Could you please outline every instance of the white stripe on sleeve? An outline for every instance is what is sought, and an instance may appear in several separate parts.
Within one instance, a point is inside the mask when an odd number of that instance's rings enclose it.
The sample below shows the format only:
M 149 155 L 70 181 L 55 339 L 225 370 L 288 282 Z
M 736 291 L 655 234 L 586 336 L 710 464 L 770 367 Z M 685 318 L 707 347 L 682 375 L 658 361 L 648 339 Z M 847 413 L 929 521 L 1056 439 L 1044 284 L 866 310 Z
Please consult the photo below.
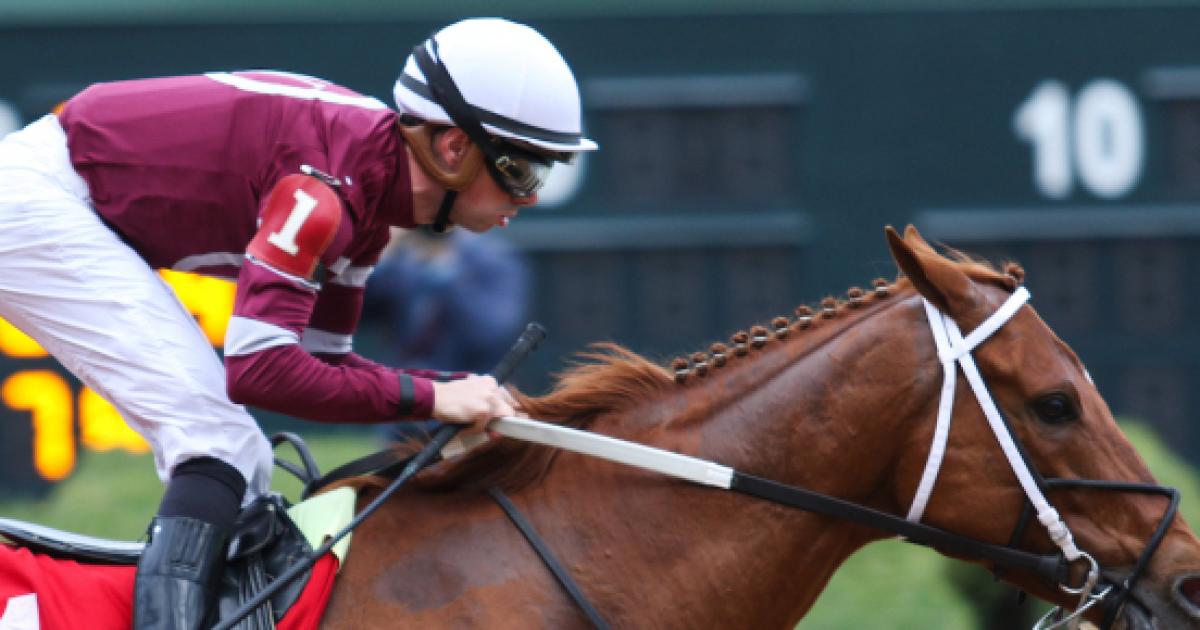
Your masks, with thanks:
M 219 266 L 229 266 L 240 267 L 244 258 L 244 254 L 239 252 L 213 252 L 202 254 L 198 254 L 185 257 L 179 260 L 171 267 L 175 270 L 189 272 L 202 267 Z
M 352 352 L 352 335 L 340 334 L 313 328 L 305 328 L 301 343 L 302 348 L 311 353 L 344 354 Z
M 272 347 L 290 344 L 295 344 L 299 342 L 298 336 L 291 331 L 279 326 L 258 320 L 234 315 L 230 320 L 226 333 L 225 346 L 225 356 L 243 356 L 253 354 Z
M 375 266 L 351 266 L 331 278 L 330 283 L 344 286 L 355 287 L 365 287 L 368 279 Z

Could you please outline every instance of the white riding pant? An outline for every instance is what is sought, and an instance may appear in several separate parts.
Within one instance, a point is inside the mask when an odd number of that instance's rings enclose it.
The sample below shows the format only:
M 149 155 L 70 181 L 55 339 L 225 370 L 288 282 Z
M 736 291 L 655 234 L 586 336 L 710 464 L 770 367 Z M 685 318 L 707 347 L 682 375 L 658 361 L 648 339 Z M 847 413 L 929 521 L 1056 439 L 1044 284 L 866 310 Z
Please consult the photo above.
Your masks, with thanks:
M 227 399 L 224 367 L 199 326 L 156 272 L 100 220 L 90 203 L 87 185 L 71 166 L 64 132 L 56 117 L 47 116 L 0 140 L 0 299 L 0 316 L 30 335 L 82 381 L 115 406 L 127 423 L 151 444 L 159 478 L 166 482 L 175 466 L 191 458 L 210 456 L 236 467 L 248 481 L 245 503 L 268 491 L 272 467 L 272 451 L 268 441 L 248 411 Z

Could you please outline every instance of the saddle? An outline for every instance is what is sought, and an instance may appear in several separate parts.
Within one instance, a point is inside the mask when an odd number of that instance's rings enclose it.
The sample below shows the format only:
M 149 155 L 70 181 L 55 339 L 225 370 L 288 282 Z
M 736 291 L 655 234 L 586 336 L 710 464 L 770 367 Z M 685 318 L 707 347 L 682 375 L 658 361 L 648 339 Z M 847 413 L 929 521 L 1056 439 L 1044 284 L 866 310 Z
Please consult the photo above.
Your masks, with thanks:
M 243 510 L 237 521 L 228 546 L 226 566 L 222 577 L 218 607 L 220 619 L 229 616 L 294 564 L 311 554 L 313 550 L 303 534 L 287 514 L 287 507 L 281 496 L 272 494 L 262 497 Z M 234 626 L 239 630 L 272 630 L 299 597 L 307 584 L 312 572 L 311 568 L 271 597 L 266 604 Z
M 239 516 L 229 540 L 226 564 L 221 582 L 218 609 L 222 618 L 228 616 L 299 560 L 312 553 L 312 547 L 295 522 L 289 517 L 285 500 L 277 495 L 266 495 L 245 508 Z M 109 540 L 77 534 L 14 519 L 0 518 L 0 535 L 30 550 L 54 558 L 74 561 L 85 564 L 136 565 L 145 543 Z M 269 630 L 274 628 L 300 596 L 311 577 L 311 569 L 271 597 L 268 603 L 236 625 L 236 630 Z
M 32 551 L 56 558 L 73 560 L 84 563 L 127 565 L 136 565 L 145 544 L 140 542 L 119 541 L 86 536 L 13 519 L 0 518 L 0 535 Z

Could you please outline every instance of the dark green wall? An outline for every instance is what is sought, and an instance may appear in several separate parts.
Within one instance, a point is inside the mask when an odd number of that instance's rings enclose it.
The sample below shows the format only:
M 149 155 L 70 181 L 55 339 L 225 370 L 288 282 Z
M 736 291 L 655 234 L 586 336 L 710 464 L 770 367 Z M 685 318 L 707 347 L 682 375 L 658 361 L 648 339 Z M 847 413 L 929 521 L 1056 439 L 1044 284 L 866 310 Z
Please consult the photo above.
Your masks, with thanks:
M 727 7 L 689 16 L 682 7 L 610 16 L 518 5 L 518 15 L 554 40 L 578 73 L 588 107 L 586 123 L 603 150 L 588 162 L 580 193 L 560 209 L 526 212 L 507 235 L 530 251 L 538 274 L 539 292 L 533 314 L 550 328 L 551 340 L 520 376 L 523 386 L 538 390 L 568 354 L 592 340 L 613 339 L 659 357 L 698 350 L 736 330 L 895 271 L 883 243 L 882 225 L 916 222 L 931 236 L 972 251 L 1025 262 L 1036 307 L 1079 352 L 1116 411 L 1155 422 L 1183 452 L 1200 461 L 1200 433 L 1192 427 L 1200 347 L 1195 276 L 1200 269 L 1200 185 L 1192 177 L 1200 152 L 1189 134 L 1198 114 L 1200 49 L 1194 42 L 1200 7 L 1075 9 L 1042 10 L 816 11 L 806 4 L 794 13 L 773 4 L 757 15 L 731 13 Z M 410 46 L 447 20 L 423 11 L 418 22 L 348 16 L 317 22 L 301 13 L 239 25 L 233 16 L 207 14 L 206 22 L 0 27 L 0 98 L 15 104 L 26 121 L 91 81 L 216 69 L 272 67 L 319 75 L 384 99 Z M 1042 80 L 1060 80 L 1072 95 L 1094 78 L 1115 79 L 1134 95 L 1145 129 L 1145 165 L 1132 191 L 1108 200 L 1078 186 L 1064 199 L 1047 199 L 1032 183 L 1031 147 L 1013 132 L 1014 114 Z

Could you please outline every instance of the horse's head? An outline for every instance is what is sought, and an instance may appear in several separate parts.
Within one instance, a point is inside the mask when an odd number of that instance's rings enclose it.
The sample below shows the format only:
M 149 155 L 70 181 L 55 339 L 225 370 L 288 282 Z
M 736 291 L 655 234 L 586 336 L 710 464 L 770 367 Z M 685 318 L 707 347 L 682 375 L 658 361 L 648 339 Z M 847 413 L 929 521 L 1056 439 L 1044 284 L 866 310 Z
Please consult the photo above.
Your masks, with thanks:
M 1091 556 L 1098 563 L 1103 577 L 1096 590 L 1115 585 L 1111 593 L 1087 615 L 1099 622 L 1123 603 L 1116 627 L 1141 628 L 1200 627 L 1200 543 L 1170 507 L 1169 494 L 1146 489 L 1154 479 L 1114 421 L 1111 413 L 1080 360 L 1028 306 L 1022 306 L 970 353 L 1015 443 L 1018 452 L 1005 453 L 993 419 L 990 423 L 975 391 L 964 377 L 969 368 L 955 366 L 952 425 L 940 470 L 935 465 L 931 484 L 928 460 L 934 438 L 937 395 L 922 409 L 898 467 L 895 488 L 899 505 L 921 502 L 923 484 L 932 489 L 925 508 L 914 507 L 908 515 L 930 525 L 985 541 L 1045 553 L 1057 552 L 1064 540 L 1056 544 L 1036 516 L 1018 524 L 1026 505 L 1037 504 L 1039 494 L 1060 513 L 1082 556 L 1071 564 L 1069 583 L 1078 587 L 1084 582 Z M 903 237 L 889 228 L 887 234 L 893 257 L 921 297 L 952 320 L 967 336 L 1013 299 L 1023 272 L 1012 266 L 1007 274 L 941 256 L 910 226 Z M 1001 577 L 1047 600 L 1075 610 L 1081 598 L 1026 572 L 1002 570 Z M 936 368 L 939 362 L 928 320 L 937 314 L 915 299 L 910 312 L 919 354 Z M 1083 487 L 1043 482 L 1052 478 L 1130 482 L 1127 487 Z M 1032 473 L 1032 483 L 1018 483 L 1021 459 Z M 1133 589 L 1127 597 L 1123 587 L 1132 577 Z M 1156 534 L 1163 536 L 1154 550 Z

